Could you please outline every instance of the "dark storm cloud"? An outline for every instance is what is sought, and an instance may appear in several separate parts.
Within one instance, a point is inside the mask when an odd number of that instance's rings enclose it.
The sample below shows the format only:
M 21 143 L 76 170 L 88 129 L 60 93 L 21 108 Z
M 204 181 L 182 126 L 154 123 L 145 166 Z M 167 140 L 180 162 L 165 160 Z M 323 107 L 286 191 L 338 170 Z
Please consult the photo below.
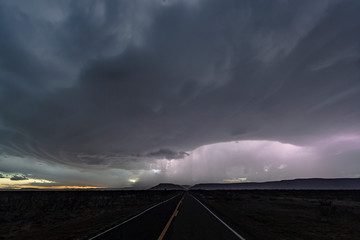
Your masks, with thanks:
M 184 157 L 187 151 L 204 144 L 243 139 L 275 140 L 306 145 L 320 136 L 345 131 L 359 131 L 360 74 L 359 59 L 360 22 L 358 16 L 360 5 L 358 1 L 322 1 L 103 1 L 88 1 L 37 2 L 31 5 L 25 2 L 5 1 L 0 4 L 0 143 L 1 151 L 13 156 L 28 156 L 77 166 L 130 169 L 143 169 L 156 158 L 176 159 Z
M 16 175 L 10 178 L 10 180 L 14 181 L 27 180 L 29 179 L 25 176 L 20 176 Z
M 189 155 L 188 153 L 180 151 L 181 152 L 174 152 L 173 150 L 169 149 L 161 149 L 155 152 L 151 152 L 146 155 L 147 156 L 153 158 L 153 157 L 157 158 L 174 159 L 184 158 L 184 157 Z

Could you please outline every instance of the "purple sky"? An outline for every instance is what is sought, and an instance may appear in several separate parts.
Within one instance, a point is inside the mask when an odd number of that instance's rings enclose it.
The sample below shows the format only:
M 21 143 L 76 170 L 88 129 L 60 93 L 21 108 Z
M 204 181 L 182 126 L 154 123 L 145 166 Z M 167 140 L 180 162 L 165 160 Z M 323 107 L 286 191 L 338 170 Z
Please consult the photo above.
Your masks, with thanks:
M 360 18 L 360 2 L 356 0 L 253 1 L 237 0 L 219 1 L 213 0 L 49 1 L 29 1 L 3 0 L 0 6 L 0 187 L 49 187 L 53 186 L 146 187 L 165 181 L 186 184 L 205 182 L 262 181 L 314 177 L 360 177 Z

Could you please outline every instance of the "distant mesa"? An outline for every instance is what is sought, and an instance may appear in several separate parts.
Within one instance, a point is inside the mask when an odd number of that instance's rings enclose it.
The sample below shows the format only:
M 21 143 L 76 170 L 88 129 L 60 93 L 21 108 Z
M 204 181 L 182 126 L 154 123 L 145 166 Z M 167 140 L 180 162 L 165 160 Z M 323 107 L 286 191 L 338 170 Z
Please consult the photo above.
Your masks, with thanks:
M 149 190 L 185 190 L 188 189 L 183 186 L 175 184 L 169 183 L 161 183 L 155 186 L 150 188 Z
M 191 186 L 187 185 L 180 185 L 169 183 L 161 183 L 155 186 L 150 188 L 149 190 L 360 190 L 360 178 L 337 178 L 333 179 L 315 178 L 311 178 L 307 179 L 301 179 L 287 180 L 264 182 L 252 182 L 230 183 L 202 183 Z
M 181 185 L 183 188 L 187 190 L 190 189 L 191 185 Z
M 360 190 L 360 178 L 342 178 L 332 179 L 314 178 L 309 179 L 301 179 L 287 180 L 267 182 L 254 182 L 232 183 L 205 183 L 197 184 L 191 187 L 190 190 L 250 190 L 254 189 L 265 190 Z

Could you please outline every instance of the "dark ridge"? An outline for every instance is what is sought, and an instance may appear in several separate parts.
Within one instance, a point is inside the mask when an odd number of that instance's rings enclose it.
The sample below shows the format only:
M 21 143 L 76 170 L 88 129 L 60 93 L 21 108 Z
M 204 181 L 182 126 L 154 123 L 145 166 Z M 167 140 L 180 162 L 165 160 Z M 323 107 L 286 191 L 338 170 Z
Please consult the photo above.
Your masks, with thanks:
M 286 180 L 266 182 L 254 182 L 232 183 L 202 183 L 194 185 L 189 189 L 194 190 L 216 190 L 227 189 L 232 190 L 251 189 L 288 190 L 360 190 L 360 178 L 340 178 L 334 179 L 312 178 L 309 179 L 302 179 Z
M 185 188 L 183 186 L 175 184 L 169 183 L 161 183 L 155 186 L 150 188 L 149 190 L 185 190 Z

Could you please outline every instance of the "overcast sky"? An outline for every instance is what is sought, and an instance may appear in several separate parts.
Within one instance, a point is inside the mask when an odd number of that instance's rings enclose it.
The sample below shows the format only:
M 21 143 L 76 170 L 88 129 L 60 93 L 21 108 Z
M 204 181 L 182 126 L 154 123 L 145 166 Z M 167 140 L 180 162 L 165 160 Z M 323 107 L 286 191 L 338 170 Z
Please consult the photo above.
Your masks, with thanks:
M 63 186 L 124 187 L 128 186 L 145 187 L 164 181 L 185 184 L 209 182 L 262 181 L 314 177 L 360 177 L 360 1 L 304 0 L 300 1 L 268 0 L 182 0 L 74 1 L 1 0 L 0 8 L 0 187 L 40 187 Z

